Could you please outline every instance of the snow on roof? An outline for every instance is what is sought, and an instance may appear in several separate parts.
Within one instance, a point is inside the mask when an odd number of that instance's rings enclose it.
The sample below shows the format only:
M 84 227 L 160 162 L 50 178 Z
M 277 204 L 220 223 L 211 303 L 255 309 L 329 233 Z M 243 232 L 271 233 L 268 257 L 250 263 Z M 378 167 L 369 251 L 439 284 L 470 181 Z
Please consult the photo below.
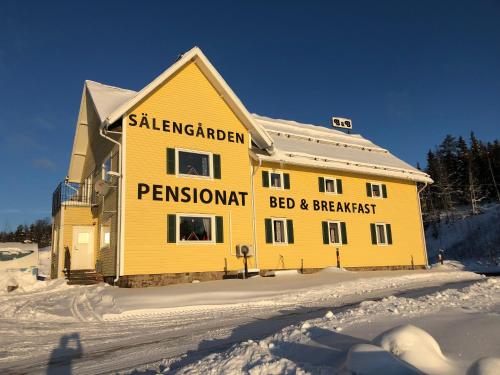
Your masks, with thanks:
M 432 182 L 428 175 L 406 163 L 393 155 L 387 150 L 379 146 L 357 134 L 346 134 L 341 131 L 320 126 L 300 123 L 293 121 L 271 118 L 253 114 L 258 123 L 271 135 L 276 152 L 271 156 L 261 153 L 256 153 L 259 159 L 331 169 L 354 172 L 359 172 L 388 177 L 400 178 L 423 182 Z
M 102 122 L 113 112 L 123 104 L 137 95 L 137 92 L 107 85 L 88 80 L 85 83 L 96 109 L 97 114 Z
M 258 159 L 279 162 L 352 172 L 365 173 L 373 175 L 430 183 L 432 182 L 429 176 L 398 158 L 385 149 L 358 134 L 347 134 L 339 130 L 289 120 L 275 119 L 251 113 L 253 120 L 272 140 L 275 152 L 271 154 L 262 150 L 253 150 Z M 86 86 L 94 104 L 101 122 L 107 121 L 112 114 L 137 96 L 138 92 L 111 86 L 88 80 Z

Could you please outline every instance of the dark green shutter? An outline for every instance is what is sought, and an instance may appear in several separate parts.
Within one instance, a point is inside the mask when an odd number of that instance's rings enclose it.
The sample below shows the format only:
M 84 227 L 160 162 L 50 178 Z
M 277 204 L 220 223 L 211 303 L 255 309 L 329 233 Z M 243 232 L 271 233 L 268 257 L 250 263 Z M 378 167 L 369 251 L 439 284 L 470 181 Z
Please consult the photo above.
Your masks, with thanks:
M 325 192 L 324 178 L 323 177 L 319 177 L 318 180 L 319 188 L 319 192 Z
M 368 197 L 372 197 L 371 186 L 371 184 L 367 182 L 366 185 L 366 189 L 367 195 Z
M 385 184 L 382 184 L 382 194 L 383 198 L 387 198 L 387 189 Z
M 335 180 L 337 181 L 337 192 L 338 194 L 342 194 L 342 180 L 340 179 Z
M 323 242 L 325 244 L 329 244 L 330 240 L 329 242 L 328 223 L 329 222 L 324 221 L 322 223 Z
M 216 179 L 221 179 L 221 158 L 219 154 L 214 154 L 213 157 L 213 165 L 214 171 L 213 171 L 215 180 Z
M 370 225 L 371 233 L 372 244 L 376 245 L 377 244 L 376 229 L 375 224 L 371 223 Z
M 294 242 L 294 236 L 293 225 L 293 221 L 291 220 L 287 220 L 287 230 L 288 242 L 289 244 L 293 244 Z
M 223 235 L 223 217 L 221 216 L 217 216 L 215 217 L 216 231 L 216 242 L 218 243 L 222 243 L 224 242 Z
M 262 171 L 262 186 L 265 187 L 269 187 L 269 175 L 268 171 Z
M 391 224 L 386 224 L 387 240 L 388 244 L 392 244 L 392 237 Z
M 176 215 L 174 214 L 169 214 L 168 216 L 167 214 L 168 222 L 168 229 L 167 242 L 170 243 L 176 243 Z
M 284 173 L 283 175 L 284 181 L 284 189 L 290 189 L 290 177 L 288 173 Z
M 342 242 L 342 244 L 347 244 L 347 237 L 346 224 L 345 222 L 341 222 L 340 224 L 341 228 Z
M 175 160 L 175 156 L 176 154 L 175 149 L 171 148 L 167 148 L 167 174 L 175 174 L 175 167 L 176 163 Z
M 272 220 L 270 219 L 265 219 L 265 227 L 266 243 L 272 243 L 273 241 L 272 224 Z

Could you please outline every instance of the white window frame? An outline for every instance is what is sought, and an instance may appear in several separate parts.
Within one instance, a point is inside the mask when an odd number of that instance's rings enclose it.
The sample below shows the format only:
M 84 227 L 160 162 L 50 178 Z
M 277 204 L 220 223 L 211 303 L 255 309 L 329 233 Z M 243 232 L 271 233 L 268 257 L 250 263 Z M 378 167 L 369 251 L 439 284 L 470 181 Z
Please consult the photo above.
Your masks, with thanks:
M 377 244 L 379 246 L 387 246 L 389 245 L 388 241 L 387 232 L 387 223 L 383 223 L 379 222 L 377 223 L 373 223 L 375 224 L 375 228 Z M 385 243 L 380 242 L 378 227 L 379 225 L 383 226 L 384 230 Z
M 100 224 L 100 249 L 107 248 L 109 248 L 111 244 L 111 220 L 109 219 Z M 109 228 L 109 243 L 105 243 L 105 234 L 103 230 L 104 226 L 105 227 L 108 226 Z M 109 224 L 109 225 L 107 224 L 108 222 Z
M 270 189 L 280 190 L 284 190 L 284 174 L 282 171 L 270 170 L 268 172 L 268 185 Z M 276 187 L 272 186 L 271 182 L 272 180 L 271 176 L 272 174 L 276 174 L 280 175 L 280 179 L 281 185 L 280 187 Z
M 279 246 L 284 245 L 288 245 L 288 235 L 287 220 L 286 218 L 278 217 L 274 218 L 271 218 L 272 222 L 271 221 L 272 231 L 272 241 L 273 245 L 277 245 Z M 275 221 L 281 221 L 285 224 L 283 226 L 284 238 L 284 242 L 276 242 L 275 239 L 275 227 L 274 225 Z
M 187 244 L 192 245 L 196 244 L 197 245 L 211 245 L 216 243 L 215 234 L 216 236 L 216 230 L 215 215 L 211 214 L 187 213 L 176 213 L 176 243 L 182 245 Z M 205 241 L 181 240 L 180 235 L 180 231 L 181 217 L 190 217 L 211 218 L 211 240 Z
M 101 165 L 101 177 L 103 181 L 108 182 L 110 181 L 111 177 L 111 175 L 107 174 L 105 166 L 108 161 L 109 161 L 109 171 L 110 173 L 113 169 L 112 160 L 112 155 L 110 154 L 108 154 L 105 158 Z
M 342 232 L 341 227 L 341 222 L 339 221 L 335 221 L 329 220 L 328 222 L 327 220 L 328 228 L 329 244 L 335 246 L 342 246 L 343 242 Z M 330 224 L 336 224 L 338 225 L 339 241 L 341 242 L 337 243 L 333 242 L 332 241 L 330 230 Z
M 383 199 L 383 194 L 382 185 L 384 184 L 380 183 L 377 183 L 369 182 L 370 184 L 371 198 L 378 199 Z M 379 189 L 380 195 L 379 196 L 375 196 L 373 190 L 373 186 L 376 185 L 380 188 Z
M 337 184 L 337 179 L 335 178 L 327 177 L 323 177 L 324 192 L 327 194 L 329 194 L 338 195 Z M 334 191 L 332 192 L 327 191 L 327 180 L 333 181 Z
M 213 152 L 195 150 L 189 149 L 179 148 L 175 148 L 176 157 L 175 158 L 175 172 L 177 177 L 183 177 L 197 179 L 208 179 L 213 180 L 214 171 L 213 164 Z M 197 175 L 185 174 L 179 172 L 179 164 L 180 160 L 179 156 L 179 152 L 190 153 L 204 155 L 208 155 L 209 159 L 209 176 Z

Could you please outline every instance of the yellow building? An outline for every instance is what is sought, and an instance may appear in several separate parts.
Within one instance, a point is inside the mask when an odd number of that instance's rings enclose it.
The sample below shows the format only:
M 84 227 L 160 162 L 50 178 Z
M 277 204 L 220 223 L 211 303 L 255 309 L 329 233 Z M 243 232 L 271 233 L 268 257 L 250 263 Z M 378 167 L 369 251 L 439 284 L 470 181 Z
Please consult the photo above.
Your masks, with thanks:
M 363 137 L 324 127 L 264 117 L 249 112 L 199 49 L 194 47 L 138 93 L 89 81 L 85 82 L 67 179 L 58 186 L 53 197 L 53 277 L 59 277 L 70 262 L 72 270 L 94 270 L 110 282 L 123 286 L 144 286 L 233 277 L 244 268 L 243 250 L 247 250 L 249 271 L 262 273 L 280 269 L 296 269 L 307 272 L 338 265 L 349 269 L 416 268 L 427 264 L 417 185 L 433 182 L 428 175 L 412 167 Z

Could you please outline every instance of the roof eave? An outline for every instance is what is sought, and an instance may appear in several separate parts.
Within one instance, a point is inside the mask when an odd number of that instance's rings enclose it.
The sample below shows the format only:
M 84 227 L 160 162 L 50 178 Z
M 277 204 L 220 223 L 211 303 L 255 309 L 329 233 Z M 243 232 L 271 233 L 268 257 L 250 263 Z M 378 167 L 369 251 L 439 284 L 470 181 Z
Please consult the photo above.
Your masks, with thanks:
M 251 151 L 251 158 L 260 162 L 265 161 L 275 163 L 280 163 L 300 166 L 315 167 L 315 168 L 362 174 L 374 176 L 390 178 L 430 184 L 434 182 L 428 175 L 423 172 L 419 173 L 408 170 L 381 166 L 355 165 L 355 162 L 344 161 L 330 161 L 331 164 L 327 165 L 322 162 L 316 162 L 300 160 L 300 158 L 290 158 L 262 155 Z

